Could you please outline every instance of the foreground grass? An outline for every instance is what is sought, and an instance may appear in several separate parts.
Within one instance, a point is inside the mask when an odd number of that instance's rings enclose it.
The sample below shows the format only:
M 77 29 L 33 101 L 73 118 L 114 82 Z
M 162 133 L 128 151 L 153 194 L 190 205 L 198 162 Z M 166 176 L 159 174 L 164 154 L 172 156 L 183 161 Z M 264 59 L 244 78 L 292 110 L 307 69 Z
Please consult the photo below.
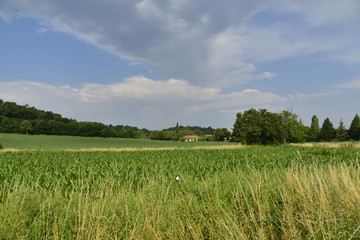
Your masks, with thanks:
M 359 152 L 355 149 L 331 149 L 284 147 L 251 147 L 242 149 L 210 150 L 177 150 L 141 152 L 65 152 L 59 151 L 37 152 L 0 152 L 0 239 L 218 239 L 360 239 L 360 211 L 360 179 Z
M 235 143 L 221 142 L 186 142 L 164 141 L 149 140 L 145 139 L 113 138 L 87 137 L 61 136 L 31 135 L 13 134 L 0 134 L 0 141 L 2 144 L 4 149 L 20 149 L 43 150 L 55 150 L 78 149 L 111 149 L 134 148 L 140 149 L 141 148 L 183 148 L 196 147 L 219 146 L 239 145 Z

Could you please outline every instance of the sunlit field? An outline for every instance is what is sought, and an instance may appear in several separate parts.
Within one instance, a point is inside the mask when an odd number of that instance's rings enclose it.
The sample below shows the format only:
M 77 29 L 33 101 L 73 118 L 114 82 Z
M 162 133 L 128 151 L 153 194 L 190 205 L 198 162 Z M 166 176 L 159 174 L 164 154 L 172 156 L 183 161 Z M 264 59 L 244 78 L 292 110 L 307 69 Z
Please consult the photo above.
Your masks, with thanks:
M 319 148 L 284 146 L 280 147 L 246 147 L 239 149 L 189 149 L 138 151 L 30 151 L 0 152 L 0 239 L 360 239 L 360 211 L 360 184 L 359 151 L 355 148 Z

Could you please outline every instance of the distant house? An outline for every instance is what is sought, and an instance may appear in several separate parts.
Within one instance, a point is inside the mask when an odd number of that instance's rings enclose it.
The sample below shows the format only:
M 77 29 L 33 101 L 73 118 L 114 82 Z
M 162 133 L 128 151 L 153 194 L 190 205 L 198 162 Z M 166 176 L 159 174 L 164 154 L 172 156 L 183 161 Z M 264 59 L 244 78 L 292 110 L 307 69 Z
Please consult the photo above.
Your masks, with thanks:
M 187 136 L 183 136 L 184 141 L 189 142 L 194 141 L 198 141 L 199 136 L 193 135 L 189 135 Z

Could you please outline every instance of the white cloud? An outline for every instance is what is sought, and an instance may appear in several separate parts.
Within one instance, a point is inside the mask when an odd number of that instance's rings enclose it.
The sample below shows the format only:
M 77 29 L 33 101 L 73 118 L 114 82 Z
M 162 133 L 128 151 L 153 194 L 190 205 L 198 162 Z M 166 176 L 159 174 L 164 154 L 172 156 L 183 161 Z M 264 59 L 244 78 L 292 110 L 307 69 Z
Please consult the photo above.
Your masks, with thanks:
M 266 2 L 258 0 L 230 0 L 226 2 L 200 0 L 196 1 L 182 0 L 163 1 L 155 0 L 116 1 L 91 1 L 79 0 L 75 1 L 19 0 L 3 0 L 3 7 L 0 11 L 2 18 L 9 20 L 12 15 L 33 17 L 39 19 L 43 27 L 40 31 L 51 30 L 69 33 L 86 42 L 120 57 L 147 64 L 153 69 L 159 69 L 176 78 L 188 79 L 191 83 L 211 85 L 219 87 L 237 85 L 256 79 L 258 74 L 256 67 L 258 63 L 325 52 L 337 59 L 342 60 L 358 43 L 359 28 L 360 4 L 358 0 L 347 0 L 289 1 L 271 0 Z M 263 13 L 270 13 L 265 26 L 258 24 L 255 18 Z M 292 15 L 292 20 L 289 24 L 285 16 Z
M 159 129 L 167 127 L 178 122 L 184 125 L 192 125 L 222 127 L 231 127 L 235 118 L 235 113 L 252 108 L 266 108 L 272 111 L 279 111 L 298 104 L 304 101 L 312 101 L 311 106 L 315 106 L 319 100 L 342 96 L 340 91 L 326 91 L 318 93 L 281 96 L 271 92 L 266 92 L 255 89 L 247 89 L 226 93 L 219 88 L 204 87 L 196 86 L 184 80 L 174 79 L 163 81 L 158 81 L 140 76 L 135 76 L 115 84 L 85 84 L 79 88 L 67 86 L 57 86 L 36 82 L 24 81 L 0 82 L 0 95 L 3 100 L 16 102 L 20 104 L 27 104 L 41 109 L 53 111 L 68 117 L 84 121 L 98 121 L 115 124 L 125 124 L 153 129 Z
M 225 117 L 218 113 L 228 112 L 227 117 L 232 120 L 238 109 L 259 106 L 266 104 L 275 104 L 285 102 L 289 99 L 275 94 L 252 89 L 229 93 L 224 93 L 218 88 L 201 87 L 193 85 L 184 80 L 172 79 L 165 81 L 156 81 L 140 76 L 127 78 L 122 82 L 115 84 L 86 84 L 79 88 L 75 88 L 68 86 L 55 86 L 42 83 L 26 81 L 0 82 L 0 95 L 4 100 L 16 102 L 20 104 L 27 104 L 43 109 L 58 112 L 72 118 L 81 120 L 102 121 L 115 124 L 126 124 L 156 128 L 165 127 L 174 122 L 188 122 L 192 124 L 219 126 L 219 118 Z
M 210 102 L 214 102 L 223 101 L 222 105 L 232 106 L 231 101 L 238 101 L 238 105 L 254 104 L 259 103 L 277 101 L 282 98 L 272 93 L 273 99 L 264 99 L 259 95 L 268 94 L 254 89 L 246 89 L 240 92 L 233 92 L 228 94 L 222 93 L 220 88 L 201 87 L 190 84 L 187 80 L 170 79 L 166 81 L 158 81 L 140 76 L 128 78 L 122 82 L 114 84 L 107 84 L 91 83 L 85 84 L 80 88 L 75 88 L 68 86 L 54 86 L 49 84 L 27 81 L 0 82 L 0 95 L 7 99 L 23 101 L 46 98 L 50 96 L 67 99 L 74 101 L 86 103 L 97 103 L 126 100 L 142 101 L 148 103 L 152 101 L 160 102 L 183 101 L 191 102 L 195 105 L 199 103 Z M 16 95 L 14 91 L 18 91 Z
M 271 79 L 277 75 L 277 74 L 269 72 L 264 72 L 256 76 L 259 80 L 267 79 Z
M 77 88 L 70 86 L 56 86 L 42 83 L 21 81 L 13 82 L 0 82 L 0 98 L 55 111 L 82 120 L 93 120 L 149 127 L 168 126 L 169 122 L 187 121 L 193 124 L 205 125 L 215 123 L 219 126 L 224 119 L 233 119 L 235 112 L 249 107 L 266 106 L 276 109 L 277 105 L 308 99 L 314 99 L 330 96 L 340 95 L 341 91 L 327 91 L 309 94 L 298 94 L 287 96 L 281 96 L 275 93 L 253 89 L 235 90 L 231 93 L 224 93 L 221 89 L 240 89 L 241 84 L 256 80 L 275 78 L 276 74 L 266 69 L 257 69 L 264 63 L 322 53 L 324 58 L 350 64 L 358 64 L 360 60 L 358 40 L 360 36 L 360 0 L 312 0 L 296 1 L 269 0 L 265 2 L 261 0 L 245 0 L 211 1 L 171 0 L 167 1 L 151 0 L 118 1 L 80 0 L 75 1 L 65 0 L 59 1 L 37 0 L 1 0 L 0 17 L 10 23 L 12 16 L 31 17 L 40 20 L 39 34 L 54 31 L 69 33 L 81 40 L 129 61 L 128 67 L 137 67 L 142 64 L 151 72 L 164 72 L 173 78 L 166 81 L 158 81 L 139 76 L 129 78 L 119 83 L 113 84 L 89 83 Z M 337 86 L 344 89 L 359 89 L 359 80 Z M 221 112 L 229 115 L 215 114 Z

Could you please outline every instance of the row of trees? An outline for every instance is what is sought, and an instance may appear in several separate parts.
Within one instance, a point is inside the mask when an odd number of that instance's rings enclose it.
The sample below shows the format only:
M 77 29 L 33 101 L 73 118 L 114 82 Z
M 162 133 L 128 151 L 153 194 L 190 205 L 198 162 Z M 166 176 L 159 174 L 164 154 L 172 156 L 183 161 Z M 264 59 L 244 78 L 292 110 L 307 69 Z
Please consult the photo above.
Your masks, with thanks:
M 351 123 L 349 129 L 346 128 L 342 120 L 340 120 L 338 128 L 335 129 L 332 123 L 329 118 L 326 118 L 323 123 L 321 129 L 319 126 L 319 121 L 316 115 L 313 116 L 312 119 L 310 128 L 308 132 L 308 141 L 333 141 L 331 140 L 344 141 L 352 140 L 356 141 L 360 140 L 360 119 L 357 113 Z
M 175 127 L 170 128 L 157 131 L 152 131 L 145 129 L 140 129 L 136 127 L 120 125 L 107 125 L 97 122 L 79 122 L 75 120 L 63 117 L 59 114 L 48 111 L 39 110 L 33 107 L 17 105 L 15 102 L 5 102 L 0 99 L 0 132 L 9 133 L 41 134 L 56 135 L 91 136 L 133 138 L 148 138 L 158 140 L 181 140 L 184 135 L 195 135 L 202 136 L 202 140 L 209 140 L 220 141 L 229 140 L 239 142 L 246 144 L 274 144 L 322 141 L 336 141 L 360 140 L 360 119 L 358 115 L 355 116 L 348 130 L 341 120 L 336 130 L 329 118 L 325 119 L 321 127 L 318 119 L 316 115 L 312 116 L 311 127 L 304 126 L 296 114 L 288 111 L 284 111 L 280 113 L 274 113 L 270 112 L 265 109 L 250 109 L 242 113 L 237 113 L 232 134 L 227 128 L 220 128 L 214 129 L 210 127 L 206 128 L 195 126 L 181 126 L 177 123 Z
M 43 111 L 27 105 L 23 106 L 17 104 L 13 102 L 6 102 L 0 99 L 0 132 L 7 133 L 43 134 L 52 135 L 88 136 L 114 137 L 133 138 L 140 138 L 145 136 L 150 131 L 146 129 L 140 129 L 136 127 L 120 125 L 115 126 L 111 125 L 107 125 L 97 122 L 79 122 L 73 119 L 65 118 L 59 114 L 48 111 Z
M 61 121 L 51 120 L 48 121 L 44 120 L 25 120 L 0 116 L 0 132 L 7 133 L 14 133 L 35 134 L 58 135 L 83 136 L 88 136 L 95 137 L 93 136 L 110 137 L 117 136 L 128 137 L 132 137 L 135 135 L 132 131 L 129 135 L 126 135 L 127 131 L 121 132 L 112 131 L 110 127 L 98 122 L 79 122 L 72 120 L 67 123 Z
M 213 133 L 214 129 L 210 127 L 205 128 L 194 126 L 188 126 L 186 127 L 177 125 L 176 127 L 166 129 L 159 131 L 151 131 L 145 128 L 141 129 L 132 126 L 122 125 L 107 125 L 97 122 L 79 122 L 73 119 L 65 118 L 59 114 L 48 111 L 39 110 L 33 107 L 19 105 L 13 102 L 5 102 L 0 99 L 0 132 L 7 133 L 41 134 L 54 135 L 87 136 L 130 138 L 147 138 L 159 140 L 179 140 L 186 135 L 198 135 L 200 136 Z
M 279 113 L 275 113 L 269 112 L 265 109 L 255 110 L 257 109 L 250 109 L 242 113 L 237 113 L 232 135 L 232 141 L 240 142 L 246 144 L 271 144 L 294 143 L 309 141 L 309 142 L 320 141 L 335 141 L 360 140 L 360 120 L 358 115 L 355 116 L 348 130 L 341 119 L 338 128 L 335 129 L 329 118 L 326 118 L 320 129 L 318 117 L 314 114 L 310 127 L 304 126 L 303 124 L 296 114 L 286 111 Z

